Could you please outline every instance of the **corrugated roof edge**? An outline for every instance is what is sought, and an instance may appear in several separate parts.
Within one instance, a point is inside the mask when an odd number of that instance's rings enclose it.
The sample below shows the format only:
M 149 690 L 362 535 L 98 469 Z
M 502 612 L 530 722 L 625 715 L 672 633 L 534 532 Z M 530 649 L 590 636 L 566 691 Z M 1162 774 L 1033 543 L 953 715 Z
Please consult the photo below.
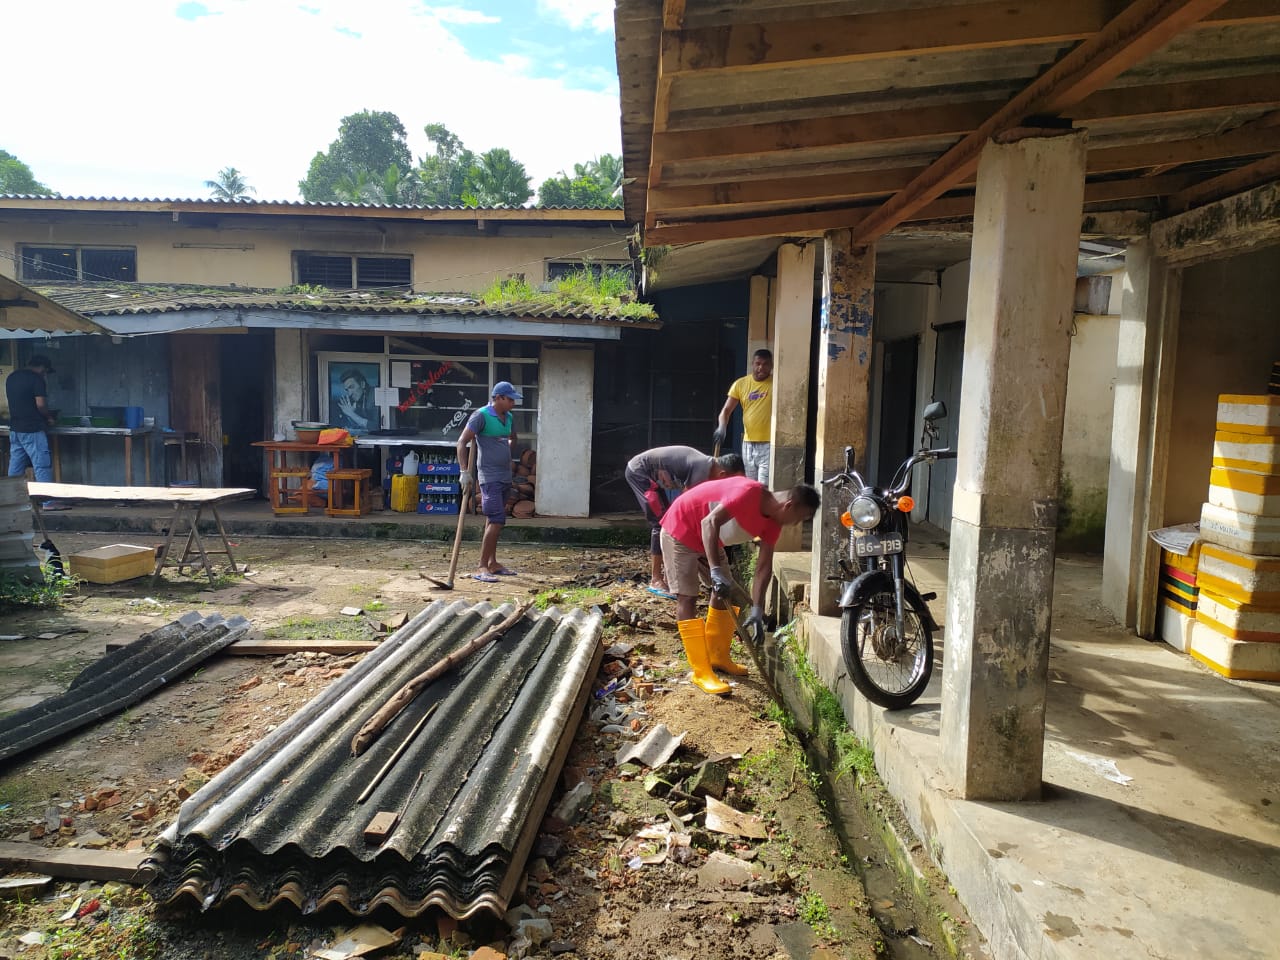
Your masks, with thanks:
M 540 212 L 579 213 L 594 215 L 611 215 L 600 219 L 624 219 L 625 215 L 621 208 L 583 207 L 552 205 L 471 207 L 466 205 L 445 205 L 381 204 L 344 201 L 324 202 L 316 201 L 268 200 L 223 200 L 206 198 L 130 197 L 100 196 L 59 196 L 0 193 L 0 201 L 34 202 L 45 205 L 95 203 L 100 204 L 178 204 L 222 208 L 287 208 L 293 212 L 341 210 L 455 212 L 474 214 L 493 213 L 524 213 L 535 215 Z

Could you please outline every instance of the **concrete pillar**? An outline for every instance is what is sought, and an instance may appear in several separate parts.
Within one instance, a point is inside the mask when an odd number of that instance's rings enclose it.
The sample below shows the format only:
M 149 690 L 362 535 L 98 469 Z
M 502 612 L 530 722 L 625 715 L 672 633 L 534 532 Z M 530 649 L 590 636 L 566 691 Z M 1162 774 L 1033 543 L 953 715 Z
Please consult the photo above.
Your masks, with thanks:
M 304 331 L 278 328 L 274 332 L 274 394 L 272 416 L 274 435 L 281 438 L 292 438 L 292 420 L 315 420 L 306 408 L 312 369 L 307 353 L 307 346 Z
M 771 285 L 769 276 L 756 275 L 749 278 L 748 330 L 747 341 L 747 365 L 746 372 L 750 372 L 751 360 L 756 350 L 764 348 L 771 349 L 772 339 L 770 300 Z
M 782 244 L 778 250 L 775 301 L 772 433 L 770 459 L 770 487 L 774 490 L 784 490 L 804 480 L 811 343 L 813 321 L 815 244 Z M 801 550 L 802 534 L 799 525 L 784 528 L 776 548 L 779 552 Z
M 1081 130 L 1060 136 L 1027 138 L 1011 143 L 987 143 L 979 164 L 964 361 L 965 404 L 960 412 L 949 565 L 941 731 L 943 767 L 960 797 L 977 800 L 1030 800 L 1040 796 L 1062 435 L 1083 188 L 1085 133 Z
M 535 503 L 537 513 L 544 516 L 589 517 L 593 410 L 594 348 L 563 348 L 544 345 L 541 352 L 539 376 L 537 453 L 538 461 Z
M 817 415 L 814 480 L 835 474 L 843 468 L 845 447 L 853 444 L 859 466 L 866 467 L 868 450 L 874 295 L 875 247 L 853 247 L 850 230 L 837 230 L 826 233 L 818 358 Z M 828 579 L 838 568 L 837 560 L 848 534 L 838 520 L 849 498 L 827 492 L 814 522 L 812 536 L 810 604 L 820 615 L 836 614 L 839 584 Z
M 1102 594 L 1104 604 L 1125 626 L 1135 626 L 1146 536 L 1145 523 L 1155 377 L 1162 331 L 1166 321 L 1165 310 L 1169 271 L 1163 260 L 1154 255 L 1149 240 L 1133 241 L 1127 249 L 1119 328 L 1104 549 Z

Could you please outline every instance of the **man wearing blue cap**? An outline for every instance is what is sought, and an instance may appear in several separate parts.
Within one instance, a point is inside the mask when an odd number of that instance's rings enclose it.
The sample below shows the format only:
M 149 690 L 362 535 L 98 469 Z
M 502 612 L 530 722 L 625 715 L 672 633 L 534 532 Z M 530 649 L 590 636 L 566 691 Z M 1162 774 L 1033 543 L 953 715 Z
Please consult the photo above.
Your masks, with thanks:
M 477 479 L 472 476 L 472 466 L 476 466 L 482 510 L 486 518 L 480 560 L 473 579 L 485 582 L 497 582 L 500 576 L 513 576 L 515 572 L 507 568 L 496 559 L 497 541 L 507 518 L 506 502 L 512 487 L 512 452 L 518 441 L 512 410 L 523 397 L 510 382 L 502 381 L 493 386 L 490 404 L 477 411 L 468 421 L 456 445 L 461 472 L 460 480 L 464 499 Z M 477 453 L 474 462 L 470 454 L 473 439 Z

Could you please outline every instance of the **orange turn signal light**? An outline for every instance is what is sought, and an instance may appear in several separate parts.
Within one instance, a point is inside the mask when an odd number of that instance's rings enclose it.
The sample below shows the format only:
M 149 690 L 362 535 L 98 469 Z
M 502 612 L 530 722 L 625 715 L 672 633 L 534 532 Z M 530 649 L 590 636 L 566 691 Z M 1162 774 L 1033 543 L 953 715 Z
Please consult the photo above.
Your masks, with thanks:
M 898 498 L 897 509 L 904 513 L 908 513 L 912 511 L 915 505 L 914 499 L 910 496 L 905 495 Z
M 851 515 L 848 511 L 844 511 L 840 516 L 840 520 L 843 526 L 851 529 L 854 524 Z

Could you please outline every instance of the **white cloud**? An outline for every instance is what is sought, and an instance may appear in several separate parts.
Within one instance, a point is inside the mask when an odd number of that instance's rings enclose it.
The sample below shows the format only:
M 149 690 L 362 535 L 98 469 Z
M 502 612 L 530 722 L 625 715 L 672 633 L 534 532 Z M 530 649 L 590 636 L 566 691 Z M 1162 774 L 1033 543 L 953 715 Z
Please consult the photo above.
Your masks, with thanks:
M 613 29 L 614 0 L 537 0 L 538 13 L 549 13 L 564 21 L 573 29 L 588 28 L 598 32 L 607 32 Z
M 212 14 L 193 21 L 176 18 L 174 0 L 133 0 L 126 18 L 117 6 L 94 0 L 66 0 L 54 29 L 37 4 L 16 4 L 6 12 L 6 33 L 28 39 L 7 49 L 6 73 L 17 81 L 7 103 L 1 146 L 29 164 L 39 179 L 67 195 L 150 197 L 206 197 L 204 181 L 228 164 L 242 171 L 262 199 L 294 199 L 314 152 L 328 147 L 343 116 L 364 109 L 392 111 L 404 121 L 415 157 L 427 152 L 424 124 L 442 122 L 476 152 L 503 145 L 527 166 L 535 186 L 561 169 L 603 152 L 619 153 L 619 111 L 616 91 L 573 88 L 561 78 L 530 77 L 527 57 L 511 56 L 486 60 L 469 53 L 440 20 L 411 0 L 307 0 L 307 11 L 295 0 L 202 0 Z
M 428 6 L 422 8 L 424 13 L 443 23 L 462 25 L 493 24 L 500 22 L 501 18 L 478 11 L 456 6 Z

